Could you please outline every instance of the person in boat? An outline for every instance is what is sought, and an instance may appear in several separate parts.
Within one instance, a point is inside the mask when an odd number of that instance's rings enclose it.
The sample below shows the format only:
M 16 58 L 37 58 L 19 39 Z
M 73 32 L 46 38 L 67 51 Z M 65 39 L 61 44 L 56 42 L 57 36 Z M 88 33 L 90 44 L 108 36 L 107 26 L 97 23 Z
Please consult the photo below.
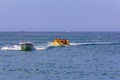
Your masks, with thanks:
M 62 39 L 58 38 L 56 38 L 52 43 L 55 45 L 54 43 L 56 43 L 57 46 L 62 46 L 66 45 L 69 46 L 70 44 L 69 45 L 69 40 Z

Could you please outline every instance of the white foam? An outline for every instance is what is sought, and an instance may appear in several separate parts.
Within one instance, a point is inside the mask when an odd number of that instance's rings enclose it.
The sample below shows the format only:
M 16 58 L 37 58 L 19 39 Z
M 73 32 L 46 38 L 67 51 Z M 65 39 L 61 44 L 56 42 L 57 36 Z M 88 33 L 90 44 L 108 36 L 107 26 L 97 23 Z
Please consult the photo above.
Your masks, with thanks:
M 38 50 L 43 50 L 48 48 L 45 46 L 35 46 L 35 49 Z
M 0 49 L 2 50 L 21 50 L 20 46 L 16 45 L 12 45 L 14 46 L 5 46 Z
M 49 41 L 48 44 L 44 44 L 36 46 L 34 46 L 36 50 L 43 50 L 49 48 L 51 46 Z
M 116 42 L 82 42 L 80 43 L 70 43 L 71 46 L 75 46 L 82 45 L 103 45 L 116 44 L 120 44 Z
M 18 45 L 10 45 L 8 46 L 4 46 L 0 48 L 0 50 L 21 50 L 21 47 Z M 37 50 L 43 50 L 48 48 L 50 46 L 48 45 L 44 46 L 34 46 L 34 49 Z
M 116 44 L 120 44 L 120 43 L 116 42 L 83 42 L 79 43 L 70 43 L 70 46 L 74 46 L 85 45 L 107 45 Z M 2 50 L 21 50 L 20 46 L 18 45 L 11 45 L 7 46 L 3 46 L 2 48 L 0 48 Z M 38 46 L 34 46 L 35 50 L 42 50 L 47 49 L 53 45 L 49 45 L 51 44 L 49 43 L 43 46 L 42 45 Z
M 80 42 L 82 43 L 70 43 L 71 47 L 72 46 L 84 45 L 92 44 L 94 43 L 87 43 L 89 42 L 84 43 Z

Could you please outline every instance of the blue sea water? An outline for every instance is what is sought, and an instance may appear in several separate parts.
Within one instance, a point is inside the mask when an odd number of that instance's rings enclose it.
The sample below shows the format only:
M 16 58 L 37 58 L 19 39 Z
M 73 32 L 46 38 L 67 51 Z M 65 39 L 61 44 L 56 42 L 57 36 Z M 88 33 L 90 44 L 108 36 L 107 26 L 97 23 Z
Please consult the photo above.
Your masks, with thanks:
M 120 32 L 0 32 L 0 80 L 120 80 Z M 54 40 L 56 38 L 58 38 L 69 39 L 70 41 L 71 46 L 61 47 L 51 47 L 49 43 L 50 42 Z M 20 41 L 30 41 L 34 43 L 35 49 L 36 50 L 30 51 L 21 51 L 19 45 L 18 45 Z

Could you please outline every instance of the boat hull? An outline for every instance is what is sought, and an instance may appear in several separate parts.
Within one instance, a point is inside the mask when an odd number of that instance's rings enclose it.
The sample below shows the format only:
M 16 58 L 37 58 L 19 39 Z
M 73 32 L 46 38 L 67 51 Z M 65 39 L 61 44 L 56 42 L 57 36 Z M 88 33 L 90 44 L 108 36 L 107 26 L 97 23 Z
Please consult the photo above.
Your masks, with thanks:
M 21 48 L 21 50 L 25 51 L 29 51 L 33 50 L 33 45 L 31 44 L 26 44 L 28 43 L 24 44 L 20 44 Z

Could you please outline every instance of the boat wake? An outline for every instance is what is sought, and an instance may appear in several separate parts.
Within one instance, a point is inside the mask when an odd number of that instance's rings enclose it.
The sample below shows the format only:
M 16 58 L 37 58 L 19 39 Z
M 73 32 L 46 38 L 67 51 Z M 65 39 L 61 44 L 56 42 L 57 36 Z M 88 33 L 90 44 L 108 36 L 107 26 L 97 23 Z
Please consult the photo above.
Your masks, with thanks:
M 37 46 L 36 45 L 35 50 L 43 50 L 48 48 L 50 46 Z
M 0 49 L 2 50 L 21 50 L 20 46 L 16 45 L 12 45 L 14 46 L 5 46 Z
M 14 45 L 12 46 L 4 46 L 0 48 L 2 50 L 21 50 L 20 46 L 18 45 Z M 48 48 L 48 46 L 34 46 L 34 49 L 37 50 L 43 50 Z
M 80 43 L 70 43 L 70 46 L 75 46 L 88 45 L 109 45 L 120 44 L 120 43 L 116 42 L 84 42 L 86 43 L 82 42 Z M 0 50 L 21 50 L 20 46 L 18 45 L 10 45 L 8 46 L 4 46 L 0 48 Z M 38 46 L 34 46 L 34 49 L 37 50 L 43 50 L 53 47 L 55 46 L 53 46 L 48 43 L 47 45 L 41 46 L 43 45 Z
M 84 42 L 80 43 L 70 43 L 71 46 L 75 46 L 84 45 L 111 45 L 116 44 L 120 44 L 120 43 L 116 42 Z

